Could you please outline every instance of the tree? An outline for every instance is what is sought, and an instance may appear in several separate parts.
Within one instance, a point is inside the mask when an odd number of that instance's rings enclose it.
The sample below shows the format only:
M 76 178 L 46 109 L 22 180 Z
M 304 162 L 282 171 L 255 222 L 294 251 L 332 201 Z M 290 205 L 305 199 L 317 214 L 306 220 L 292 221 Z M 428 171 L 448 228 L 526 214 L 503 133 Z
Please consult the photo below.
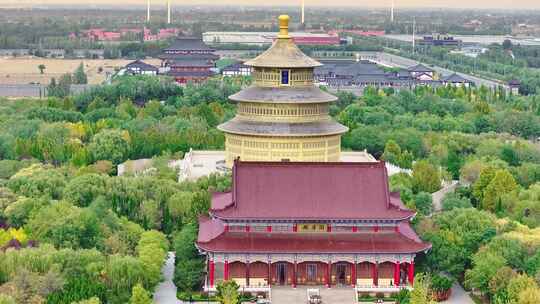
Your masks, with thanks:
M 127 158 L 129 151 L 129 133 L 117 130 L 107 129 L 100 132 L 93 137 L 91 142 L 88 146 L 88 150 L 92 156 L 94 160 L 109 160 L 114 164 L 118 164 Z
M 424 192 L 420 192 L 414 196 L 414 201 L 415 207 L 418 212 L 423 215 L 430 215 L 433 209 L 432 196 L 430 193 Z
M 508 303 L 508 298 L 507 287 L 510 280 L 516 276 L 517 276 L 517 272 L 515 272 L 511 267 L 505 266 L 499 269 L 498 269 L 494 276 L 490 279 L 489 284 L 489 292 L 494 300 L 498 303 Z
M 486 187 L 484 191 L 483 198 L 481 202 L 481 207 L 487 210 L 500 212 L 502 208 L 502 197 L 506 194 L 516 190 L 518 187 L 512 175 L 506 170 L 497 170 L 493 178 Z
M 525 274 L 522 274 L 510 279 L 507 288 L 509 303 L 516 303 L 521 304 L 520 299 L 521 293 L 528 289 L 532 288 L 538 290 L 538 286 L 534 279 L 530 277 Z M 524 300 L 535 296 L 535 294 L 529 295 L 527 291 L 527 295 L 523 295 Z M 525 304 L 528 302 L 523 302 Z
M 447 211 L 458 208 L 471 208 L 473 207 L 469 199 L 464 197 L 462 197 L 458 194 L 454 193 L 450 193 L 446 194 L 442 201 L 442 210 Z
M 387 162 L 394 164 L 397 164 L 399 159 L 401 155 L 401 149 L 399 145 L 393 140 L 388 140 L 385 146 L 384 152 L 381 158 Z
M 84 66 L 82 62 L 81 63 L 75 71 L 73 77 L 73 83 L 76 84 L 87 84 L 88 82 L 87 76 L 84 70 Z
M 130 304 L 152 304 L 153 302 L 150 297 L 150 294 L 146 291 L 142 285 L 142 284 L 139 283 L 133 287 L 132 291 L 132 295 L 130 300 Z
M 473 268 L 465 272 L 465 282 L 466 286 L 480 290 L 483 294 L 489 294 L 490 290 L 490 282 L 496 274 L 498 270 L 506 265 L 506 260 L 499 255 L 490 251 L 484 249 L 475 254 L 472 260 Z
M 220 303 L 225 304 L 238 304 L 239 300 L 239 294 L 238 290 L 240 286 L 234 281 L 230 280 L 232 281 L 224 281 L 219 283 L 216 288 L 217 290 L 217 298 Z
M 96 297 L 92 297 L 92 298 L 74 303 L 71 304 L 101 304 L 101 301 Z
M 412 181 L 413 190 L 415 193 L 422 192 L 426 192 L 431 193 L 435 192 L 441 188 L 441 179 L 439 170 L 434 166 L 428 162 L 424 160 L 416 162 L 413 166 Z
M 39 64 L 41 65 L 38 65 L 38 68 L 40 72 L 40 74 L 44 74 L 44 72 L 46 68 L 47 67 L 43 64 Z
M 525 289 L 519 293 L 518 297 L 517 304 L 533 304 L 540 303 L 540 289 L 537 287 L 532 286 Z
M 430 304 L 434 303 L 432 295 L 430 288 L 430 282 L 429 277 L 423 273 L 419 273 L 415 275 L 414 284 L 414 288 L 411 292 L 410 297 L 410 303 L 419 304 Z

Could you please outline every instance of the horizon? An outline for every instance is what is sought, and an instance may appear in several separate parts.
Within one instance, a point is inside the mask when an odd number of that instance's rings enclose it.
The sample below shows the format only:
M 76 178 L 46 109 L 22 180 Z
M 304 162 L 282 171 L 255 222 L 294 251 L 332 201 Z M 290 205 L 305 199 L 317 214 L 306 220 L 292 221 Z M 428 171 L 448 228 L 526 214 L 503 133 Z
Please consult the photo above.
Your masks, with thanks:
M 498 1 L 480 0 L 472 2 L 465 0 L 441 0 L 437 1 L 423 0 L 402 0 L 395 3 L 396 9 L 450 9 L 454 10 L 465 9 L 497 10 L 502 9 L 510 9 L 514 11 L 530 9 L 536 10 L 540 9 L 540 1 L 532 0 L 510 0 Z M 75 4 L 73 0 L 3 0 L 0 8 L 38 6 L 36 7 L 53 6 L 90 7 L 100 6 L 107 7 L 121 7 L 125 5 L 136 6 L 131 8 L 146 7 L 146 0 L 118 0 L 113 4 L 108 0 L 78 0 Z M 210 6 L 217 7 L 221 6 L 256 7 L 291 7 L 300 6 L 300 0 L 291 1 L 283 0 L 276 0 L 269 4 L 262 1 L 236 0 L 190 0 L 188 4 L 183 0 L 172 0 L 172 6 Z M 372 1 L 338 0 L 334 0 L 332 5 L 328 5 L 326 0 L 306 0 L 306 7 L 335 8 L 344 8 L 348 7 L 373 9 L 378 8 L 389 8 L 391 4 L 391 0 L 385 0 L 374 5 Z M 156 7 L 164 6 L 167 0 L 152 0 L 152 5 Z M 294 2 L 298 2 L 297 6 Z

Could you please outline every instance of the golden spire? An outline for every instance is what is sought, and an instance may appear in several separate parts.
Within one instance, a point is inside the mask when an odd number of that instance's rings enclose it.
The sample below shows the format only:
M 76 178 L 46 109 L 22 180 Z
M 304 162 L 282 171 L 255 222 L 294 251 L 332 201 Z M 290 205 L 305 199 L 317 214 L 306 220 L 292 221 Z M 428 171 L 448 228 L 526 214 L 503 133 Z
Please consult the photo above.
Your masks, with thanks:
M 289 27 L 289 23 L 290 17 L 287 15 L 280 15 L 278 19 L 279 19 L 279 25 L 280 31 L 278 37 L 280 39 L 286 39 L 290 38 L 288 29 Z

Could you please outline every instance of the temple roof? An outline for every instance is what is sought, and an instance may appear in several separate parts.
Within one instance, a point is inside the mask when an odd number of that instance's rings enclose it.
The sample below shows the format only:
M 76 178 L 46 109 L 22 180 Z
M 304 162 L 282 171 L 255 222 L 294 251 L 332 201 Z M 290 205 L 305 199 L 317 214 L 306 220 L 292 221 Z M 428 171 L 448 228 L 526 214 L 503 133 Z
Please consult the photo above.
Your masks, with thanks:
M 472 83 L 472 81 L 463 77 L 460 75 L 456 73 L 454 73 L 450 75 L 442 78 L 441 81 L 451 83 Z
M 338 98 L 325 92 L 314 86 L 290 87 L 271 87 L 251 86 L 229 97 L 232 101 L 245 102 L 285 103 L 320 103 L 336 101 Z
M 417 64 L 417 65 L 410 67 L 407 69 L 411 72 L 433 72 L 434 70 L 425 66 L 426 65 L 421 64 Z
M 348 128 L 330 119 L 312 122 L 300 123 L 278 122 L 266 122 L 246 120 L 236 117 L 218 126 L 219 130 L 229 133 L 251 135 L 287 136 L 310 136 L 333 135 L 342 134 L 347 132 Z
M 306 55 L 297 47 L 292 38 L 288 33 L 288 27 L 289 17 L 284 15 L 279 17 L 280 31 L 278 37 L 271 47 L 259 56 L 244 63 L 249 66 L 260 67 L 289 68 L 311 68 L 323 65 L 322 64 Z
M 361 232 L 351 233 L 330 233 L 326 232 L 312 233 L 291 232 L 287 233 L 239 232 L 227 232 L 219 227 L 222 223 L 217 220 L 204 219 L 201 223 L 198 239 L 197 246 L 203 250 L 213 252 L 242 253 L 360 253 L 368 254 L 401 253 L 415 253 L 427 250 L 432 246 L 428 243 L 422 242 L 413 231 L 413 236 L 408 235 L 412 229 L 408 223 L 400 225 L 399 231 L 374 232 L 368 227 L 360 228 Z M 401 228 L 408 230 L 406 234 L 401 232 Z
M 351 163 L 263 162 L 248 162 L 236 161 L 233 170 L 233 187 L 230 195 L 215 194 L 212 200 L 211 215 L 226 220 L 256 219 L 261 220 L 275 219 L 286 220 L 404 220 L 413 216 L 415 212 L 405 208 L 396 195 L 389 192 L 387 174 L 384 162 Z

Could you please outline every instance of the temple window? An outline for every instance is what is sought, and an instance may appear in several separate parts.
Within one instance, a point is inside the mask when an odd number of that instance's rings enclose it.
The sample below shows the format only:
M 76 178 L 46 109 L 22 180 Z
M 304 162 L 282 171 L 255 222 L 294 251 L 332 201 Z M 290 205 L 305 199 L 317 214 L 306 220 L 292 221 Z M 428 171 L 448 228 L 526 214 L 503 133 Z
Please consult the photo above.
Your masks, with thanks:
M 281 85 L 289 85 L 290 83 L 290 70 L 281 70 Z

